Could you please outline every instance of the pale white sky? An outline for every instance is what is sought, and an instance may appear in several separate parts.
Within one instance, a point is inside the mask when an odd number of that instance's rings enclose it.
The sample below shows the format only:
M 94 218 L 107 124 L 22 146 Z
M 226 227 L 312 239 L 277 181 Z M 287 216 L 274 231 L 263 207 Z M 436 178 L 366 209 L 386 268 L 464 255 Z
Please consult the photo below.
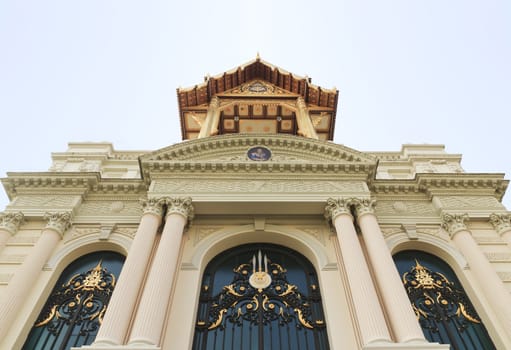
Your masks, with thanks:
M 444 143 L 448 152 L 463 154 L 462 166 L 468 172 L 497 172 L 511 175 L 511 143 L 509 118 L 511 113 L 511 2 L 507 0 L 472 0 L 278 1 L 261 0 L 223 1 L 78 1 L 2 0 L 0 4 L 0 117 L 3 132 L 0 141 L 0 177 L 9 171 L 46 171 L 51 164 L 50 153 L 64 151 L 69 141 L 111 141 L 116 149 L 154 150 L 180 141 L 176 88 L 201 83 L 205 74 L 217 74 L 251 60 L 259 51 L 263 59 L 296 74 L 310 76 L 315 84 L 328 88 L 337 87 L 340 91 L 335 141 L 361 151 L 398 151 L 403 143 Z M 8 202 L 3 192 L 0 196 L 0 212 Z M 509 193 L 503 202 L 511 209 L 511 197 Z

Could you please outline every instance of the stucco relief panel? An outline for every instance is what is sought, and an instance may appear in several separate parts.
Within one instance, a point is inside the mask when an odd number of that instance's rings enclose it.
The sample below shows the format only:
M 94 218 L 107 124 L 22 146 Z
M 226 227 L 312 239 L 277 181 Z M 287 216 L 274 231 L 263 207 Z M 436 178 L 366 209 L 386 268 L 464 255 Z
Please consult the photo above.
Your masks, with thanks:
M 425 201 L 396 201 L 378 200 L 375 209 L 377 215 L 383 216 L 387 215 L 392 216 L 398 215 L 402 216 L 415 215 L 428 216 L 428 215 L 432 216 L 436 215 L 435 209 L 431 202 Z
M 434 199 L 439 208 L 445 209 L 488 209 L 505 210 L 504 206 L 495 198 L 490 196 L 439 196 Z
M 72 207 L 79 202 L 80 198 L 79 196 L 72 196 L 60 195 L 56 196 L 30 195 L 25 196 L 20 196 L 15 199 L 9 206 L 9 208 L 41 208 L 39 207 L 48 208 L 68 208 Z
M 281 180 L 211 180 L 207 181 L 201 180 L 159 180 L 155 182 L 152 191 L 158 193 L 220 193 L 224 192 L 237 193 L 259 193 L 263 192 L 268 193 L 330 193 L 333 191 L 356 192 L 368 192 L 365 183 L 361 182 L 321 181 L 303 181 Z
M 142 210 L 139 201 L 87 201 L 82 204 L 78 209 L 77 216 L 92 216 L 96 215 L 105 216 L 113 215 L 134 216 L 138 216 L 142 214 Z

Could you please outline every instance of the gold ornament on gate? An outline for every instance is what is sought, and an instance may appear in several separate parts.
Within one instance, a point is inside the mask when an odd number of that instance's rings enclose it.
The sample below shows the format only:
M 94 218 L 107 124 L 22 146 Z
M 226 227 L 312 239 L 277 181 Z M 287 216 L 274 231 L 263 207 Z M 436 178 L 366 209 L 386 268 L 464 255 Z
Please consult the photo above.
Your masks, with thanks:
M 264 260 L 260 250 L 259 249 L 257 260 L 255 254 L 252 259 L 253 273 L 249 278 L 249 282 L 252 287 L 260 291 L 266 288 L 270 285 L 272 280 L 270 274 L 268 274 L 268 260 L 266 255 L 264 255 Z M 264 262 L 264 272 L 263 269 L 263 260 Z

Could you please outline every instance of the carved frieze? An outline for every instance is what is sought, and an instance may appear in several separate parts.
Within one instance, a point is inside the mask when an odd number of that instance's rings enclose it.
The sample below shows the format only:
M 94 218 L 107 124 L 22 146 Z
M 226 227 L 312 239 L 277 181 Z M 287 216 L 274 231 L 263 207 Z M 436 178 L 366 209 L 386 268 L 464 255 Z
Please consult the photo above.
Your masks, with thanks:
M 33 208 L 72 208 L 79 200 L 79 196 L 73 195 L 21 195 L 15 199 L 9 204 L 9 208 L 24 208 L 28 207 Z
M 194 245 L 196 245 L 202 240 L 208 236 L 220 230 L 225 228 L 225 226 L 219 225 L 210 225 L 206 226 L 197 226 L 192 229 L 192 233 Z
M 511 253 L 503 252 L 485 252 L 484 254 L 490 262 L 511 262 Z
M 503 282 L 511 282 L 511 272 L 505 271 L 501 272 L 497 272 L 498 275 Z
M 506 208 L 495 198 L 490 196 L 436 196 L 434 200 L 438 207 L 444 209 L 460 209 L 473 210 L 471 209 L 484 210 L 498 209 L 502 210 Z
M 427 201 L 396 201 L 378 200 L 375 210 L 378 216 L 397 216 L 437 216 L 436 212 L 431 202 Z
M 0 256 L 0 263 L 3 264 L 22 264 L 26 257 L 26 255 L 20 254 L 3 254 L 1 255 Z
M 133 238 L 135 237 L 137 230 L 137 228 L 135 227 L 117 227 L 117 226 L 113 229 L 112 233 L 116 233 L 120 234 Z
M 153 192 L 158 193 L 222 193 L 321 193 L 332 193 L 333 191 L 354 193 L 355 192 L 366 193 L 367 189 L 364 182 L 346 181 L 303 181 L 281 180 L 204 180 L 196 179 L 198 180 L 156 180 L 153 187 Z
M 124 216 L 138 216 L 142 215 L 142 207 L 138 201 L 117 201 L 105 200 L 107 201 L 99 200 L 95 200 L 93 201 L 87 201 L 83 203 L 79 207 L 77 212 L 77 216 L 115 216 L 119 215 Z

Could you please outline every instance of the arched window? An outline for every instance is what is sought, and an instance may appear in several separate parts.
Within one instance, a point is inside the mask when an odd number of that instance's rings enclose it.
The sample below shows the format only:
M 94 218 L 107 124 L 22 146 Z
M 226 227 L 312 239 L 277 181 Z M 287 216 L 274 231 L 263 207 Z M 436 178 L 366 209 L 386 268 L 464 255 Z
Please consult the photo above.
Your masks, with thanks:
M 394 259 L 411 302 L 426 338 L 430 341 L 451 345 L 451 350 L 477 350 L 481 349 L 490 350 L 495 348 L 481 320 L 452 269 L 443 261 L 435 256 L 421 251 L 404 251 L 395 255 Z
M 62 273 L 33 327 L 23 347 L 24 350 L 65 350 L 75 347 L 91 344 L 95 338 L 125 258 L 120 254 L 113 252 L 103 251 L 89 254 L 81 257 L 70 264 Z
M 215 257 L 208 265 L 203 276 L 193 344 L 192 350 L 232 350 L 236 349 L 267 350 L 273 349 L 286 350 L 329 350 L 328 342 L 317 275 L 311 263 L 299 253 L 283 247 L 269 244 L 250 244 L 231 249 Z

